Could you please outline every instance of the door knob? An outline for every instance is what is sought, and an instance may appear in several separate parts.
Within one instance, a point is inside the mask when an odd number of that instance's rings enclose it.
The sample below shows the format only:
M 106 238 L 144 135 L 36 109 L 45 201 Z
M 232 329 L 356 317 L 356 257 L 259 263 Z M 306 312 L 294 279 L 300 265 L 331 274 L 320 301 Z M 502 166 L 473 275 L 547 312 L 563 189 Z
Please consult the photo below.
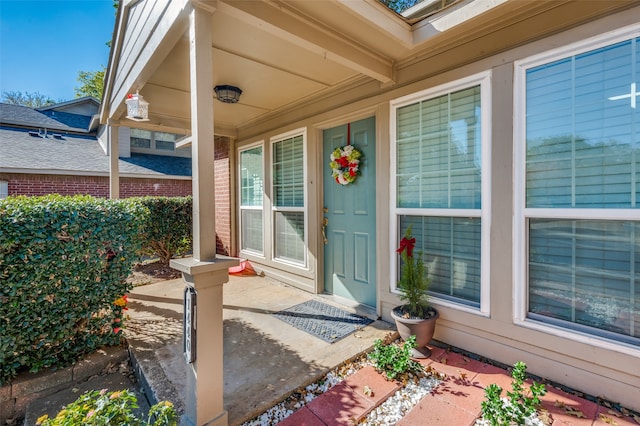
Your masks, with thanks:
M 324 217 L 323 220 L 322 225 L 322 229 L 321 227 L 322 233 L 323 241 L 325 245 L 328 244 L 328 240 L 326 234 L 326 228 L 328 224 L 328 218 Z

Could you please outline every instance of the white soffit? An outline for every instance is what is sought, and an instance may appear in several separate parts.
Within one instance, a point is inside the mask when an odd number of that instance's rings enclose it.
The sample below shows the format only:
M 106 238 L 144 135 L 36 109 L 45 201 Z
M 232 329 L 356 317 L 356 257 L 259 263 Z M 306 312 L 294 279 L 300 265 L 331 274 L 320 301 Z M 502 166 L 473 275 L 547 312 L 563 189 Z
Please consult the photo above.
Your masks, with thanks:
M 391 60 L 378 54 L 376 50 L 372 50 L 349 39 L 336 32 L 335 28 L 301 14 L 295 9 L 284 3 L 258 2 L 250 2 L 240 1 L 232 3 L 219 2 L 218 7 L 219 12 L 230 15 L 248 24 L 256 27 L 280 39 L 314 53 L 319 56 L 342 65 L 357 72 L 375 79 L 383 83 L 391 82 L 393 78 L 393 68 Z
M 509 1 L 510 0 L 470 0 L 452 6 L 439 13 L 433 15 L 414 24 L 412 28 L 412 35 L 413 45 L 416 46 L 427 41 L 431 38 L 458 26 Z
M 249 25 L 233 16 L 220 14 L 214 14 L 212 28 L 214 49 L 241 56 L 258 64 L 265 64 L 295 74 L 301 75 L 306 78 L 327 86 L 336 84 L 353 76 L 353 70 L 327 58 L 319 60 L 318 54 L 310 51 L 266 31 L 260 27 Z

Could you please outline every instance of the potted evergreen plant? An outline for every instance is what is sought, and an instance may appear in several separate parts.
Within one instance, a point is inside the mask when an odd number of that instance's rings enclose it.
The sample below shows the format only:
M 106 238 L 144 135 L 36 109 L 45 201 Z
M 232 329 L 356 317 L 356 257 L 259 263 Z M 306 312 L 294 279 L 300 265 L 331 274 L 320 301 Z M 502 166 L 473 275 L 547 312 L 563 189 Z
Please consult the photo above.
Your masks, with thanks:
M 412 230 L 410 225 L 400 242 L 400 246 L 397 250 L 401 257 L 401 277 L 396 286 L 402 291 L 400 298 L 405 304 L 395 307 L 391 312 L 391 316 L 395 321 L 400 337 L 406 341 L 412 335 L 416 335 L 416 347 L 413 351 L 413 356 L 419 358 L 426 358 L 430 356 L 431 352 L 426 346 L 434 335 L 437 319 L 439 315 L 438 311 L 430 305 L 428 292 L 430 281 L 420 253 L 414 256 L 415 238 L 412 237 Z

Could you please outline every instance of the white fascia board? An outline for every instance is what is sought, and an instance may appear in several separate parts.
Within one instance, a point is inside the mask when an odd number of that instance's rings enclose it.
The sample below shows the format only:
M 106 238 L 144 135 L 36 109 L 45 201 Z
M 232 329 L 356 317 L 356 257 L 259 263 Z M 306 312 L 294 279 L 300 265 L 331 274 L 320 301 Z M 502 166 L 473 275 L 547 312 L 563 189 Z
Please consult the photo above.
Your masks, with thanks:
M 461 24 L 505 3 L 510 0 L 475 0 L 458 5 L 454 5 L 450 8 L 418 22 L 413 25 L 413 34 L 412 41 L 414 46 L 421 44 L 433 37 L 449 30 Z
M 102 100 L 99 111 L 100 123 L 107 124 L 110 113 L 109 105 L 111 104 L 110 99 L 112 93 L 115 70 L 117 70 L 119 62 L 119 58 L 121 53 L 125 27 L 125 22 L 127 21 L 129 6 L 121 2 L 117 10 L 109 55 L 108 64 L 105 72 L 105 76 Z
M 191 135 L 189 135 L 179 139 L 175 144 L 175 148 L 177 149 L 190 146 L 192 145 L 192 139 L 193 139 Z

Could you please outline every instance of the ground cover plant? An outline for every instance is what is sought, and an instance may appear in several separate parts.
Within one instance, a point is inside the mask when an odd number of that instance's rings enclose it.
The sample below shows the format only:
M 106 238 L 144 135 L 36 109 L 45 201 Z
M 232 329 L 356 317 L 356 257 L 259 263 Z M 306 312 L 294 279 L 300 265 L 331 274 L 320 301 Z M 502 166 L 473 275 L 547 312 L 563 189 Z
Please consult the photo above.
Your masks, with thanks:
M 387 379 L 392 380 L 396 379 L 406 373 L 410 372 L 415 373 L 419 372 L 423 369 L 422 365 L 411 358 L 412 352 L 416 345 L 416 336 L 411 336 L 402 344 L 386 343 L 379 339 L 375 341 L 373 350 L 368 357 L 372 360 L 377 371 L 385 375 Z
M 535 415 L 540 404 L 540 397 L 546 393 L 545 385 L 534 382 L 527 391 L 523 385 L 526 377 L 526 364 L 523 362 L 516 362 L 512 371 L 512 390 L 506 392 L 507 398 L 505 399 L 501 398 L 502 388 L 496 384 L 491 384 L 485 388 L 485 399 L 482 403 L 482 416 L 492 426 L 525 425 L 525 419 Z
M 36 426 L 56 426 L 79 425 L 93 426 L 114 425 L 143 426 L 172 426 L 177 425 L 177 414 L 172 403 L 165 401 L 153 405 L 150 409 L 146 420 L 134 414 L 134 410 L 138 408 L 136 395 L 127 390 L 111 392 L 93 390 L 81 395 L 77 400 L 63 408 L 54 418 L 49 418 L 46 414 L 38 419 Z

